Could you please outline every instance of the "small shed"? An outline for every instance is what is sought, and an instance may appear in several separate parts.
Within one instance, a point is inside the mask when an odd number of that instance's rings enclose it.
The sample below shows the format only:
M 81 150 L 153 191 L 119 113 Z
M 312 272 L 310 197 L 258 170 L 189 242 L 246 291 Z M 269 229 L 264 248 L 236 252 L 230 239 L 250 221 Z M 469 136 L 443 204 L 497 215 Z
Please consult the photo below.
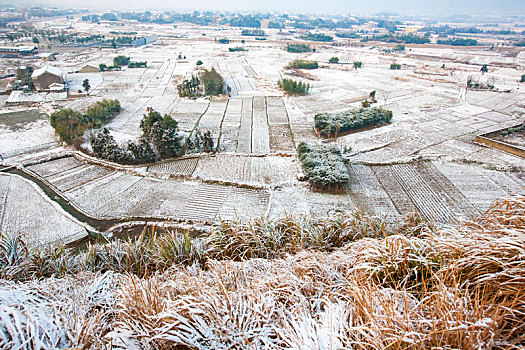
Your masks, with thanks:
M 93 64 L 87 64 L 79 70 L 79 73 L 95 73 L 100 71 L 99 66 L 97 66 Z
M 56 61 L 56 54 L 54 53 L 40 53 L 38 56 L 44 61 Z

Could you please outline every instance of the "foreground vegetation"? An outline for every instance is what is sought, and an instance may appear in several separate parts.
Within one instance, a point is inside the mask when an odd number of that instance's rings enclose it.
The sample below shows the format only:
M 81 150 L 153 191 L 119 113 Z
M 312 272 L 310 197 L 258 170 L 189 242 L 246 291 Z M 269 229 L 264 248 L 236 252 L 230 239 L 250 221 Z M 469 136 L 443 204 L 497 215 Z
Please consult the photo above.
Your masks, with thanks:
M 149 229 L 137 240 L 93 244 L 78 253 L 60 246 L 38 249 L 27 248 L 20 236 L 2 236 L 0 240 L 0 261 L 2 265 L 0 343 L 7 348 L 105 348 L 278 349 L 431 349 L 520 349 L 525 345 L 525 264 L 525 196 L 517 196 L 496 203 L 477 220 L 456 226 L 437 227 L 411 215 L 396 227 L 355 212 L 320 219 L 287 217 L 275 221 L 255 220 L 248 223 L 225 221 L 201 238 L 193 239 L 183 232 L 160 235 Z
M 372 126 L 378 126 L 390 123 L 393 116 L 392 111 L 381 109 L 383 108 L 362 108 L 358 109 L 352 109 L 344 112 L 334 113 L 322 113 L 315 115 L 314 120 L 316 129 L 322 137 L 337 137 L 338 134 L 354 130 L 356 130 Z M 375 92 L 373 92 L 374 97 L 375 99 Z M 372 97 L 372 92 L 370 96 Z
M 343 160 L 340 149 L 334 146 L 321 145 L 310 145 L 303 142 L 298 145 L 299 158 L 301 162 L 306 176 L 310 184 L 316 189 L 329 190 L 342 190 L 346 188 L 349 180 L 349 175 Z

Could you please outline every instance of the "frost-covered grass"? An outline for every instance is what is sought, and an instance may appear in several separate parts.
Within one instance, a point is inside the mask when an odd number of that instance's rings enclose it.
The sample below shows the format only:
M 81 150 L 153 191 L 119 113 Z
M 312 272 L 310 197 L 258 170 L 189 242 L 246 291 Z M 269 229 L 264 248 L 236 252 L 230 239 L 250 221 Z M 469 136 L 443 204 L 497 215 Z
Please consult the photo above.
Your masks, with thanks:
M 276 221 L 256 220 L 247 223 L 225 222 L 202 239 L 193 239 L 181 232 L 158 236 L 150 229 L 135 241 L 116 241 L 106 245 L 96 244 L 79 253 L 56 247 L 40 252 L 30 251 L 16 238 L 1 237 L 0 258 L 4 278 L 0 283 L 0 343 L 3 347 L 164 349 L 173 348 L 196 349 L 423 349 L 435 348 L 478 349 L 523 348 L 525 342 L 525 196 L 516 196 L 496 203 L 476 221 L 448 227 L 438 227 L 411 216 L 395 227 L 357 213 L 341 214 L 322 219 L 287 217 Z

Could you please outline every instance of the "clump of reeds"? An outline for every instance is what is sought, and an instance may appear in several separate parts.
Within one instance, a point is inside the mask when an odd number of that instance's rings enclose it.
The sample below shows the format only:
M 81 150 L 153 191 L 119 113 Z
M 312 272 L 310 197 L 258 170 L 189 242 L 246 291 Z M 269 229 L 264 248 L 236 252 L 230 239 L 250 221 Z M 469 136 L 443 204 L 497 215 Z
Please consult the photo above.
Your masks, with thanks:
M 24 246 L 22 238 L 1 236 L 0 255 L 4 279 L 0 284 L 0 345 L 24 348 L 82 348 L 221 349 L 431 349 L 517 349 L 525 347 L 525 197 L 515 196 L 496 203 L 477 220 L 459 225 L 438 227 L 426 223 L 417 216 L 410 216 L 400 225 L 395 227 L 357 213 L 335 214 L 327 218 L 300 218 L 288 216 L 279 220 L 254 220 L 248 223 L 225 221 L 204 238 L 192 240 L 185 231 L 159 235 L 150 227 L 138 239 L 91 245 L 78 254 L 63 247 L 36 251 Z

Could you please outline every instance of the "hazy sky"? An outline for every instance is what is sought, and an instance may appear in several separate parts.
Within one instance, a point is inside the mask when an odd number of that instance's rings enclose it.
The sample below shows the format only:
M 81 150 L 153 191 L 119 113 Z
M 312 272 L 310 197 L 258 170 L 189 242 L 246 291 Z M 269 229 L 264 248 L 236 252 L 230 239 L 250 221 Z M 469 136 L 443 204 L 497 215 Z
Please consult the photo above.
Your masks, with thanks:
M 109 9 L 129 10 L 150 9 L 171 9 L 175 10 L 188 9 L 209 9 L 226 11 L 231 10 L 237 11 L 241 10 L 252 11 L 279 11 L 336 13 L 363 13 L 371 14 L 383 11 L 393 12 L 403 14 L 495 14 L 520 15 L 525 14 L 525 0 L 358 0 L 226 0 L 101 0 L 0 0 L 0 3 L 18 3 L 52 5 L 66 7 L 75 7 Z

